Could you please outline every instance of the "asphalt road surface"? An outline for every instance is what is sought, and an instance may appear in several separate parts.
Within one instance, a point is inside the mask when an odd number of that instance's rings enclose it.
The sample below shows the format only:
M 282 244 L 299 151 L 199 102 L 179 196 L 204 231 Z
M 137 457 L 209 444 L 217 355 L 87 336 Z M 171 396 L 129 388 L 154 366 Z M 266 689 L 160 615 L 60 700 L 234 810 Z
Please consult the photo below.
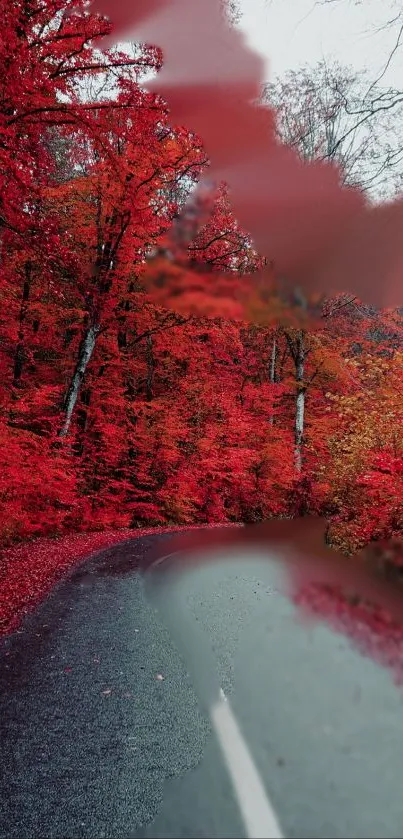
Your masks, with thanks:
M 197 697 L 187 665 L 153 603 L 148 600 L 137 562 L 156 541 L 164 540 L 169 554 L 169 536 L 136 539 L 100 553 L 74 570 L 15 635 L 0 644 L 0 711 L 1 727 L 0 836 L 4 839 L 87 837 L 93 839 L 278 836 L 302 837 L 379 837 L 385 839 L 403 836 L 403 699 L 389 673 L 351 648 L 349 641 L 324 626 L 304 629 L 296 619 L 294 607 L 273 588 L 270 567 L 253 554 L 200 568 L 183 577 L 177 593 L 177 608 L 200 629 L 216 661 L 222 704 L 207 710 Z

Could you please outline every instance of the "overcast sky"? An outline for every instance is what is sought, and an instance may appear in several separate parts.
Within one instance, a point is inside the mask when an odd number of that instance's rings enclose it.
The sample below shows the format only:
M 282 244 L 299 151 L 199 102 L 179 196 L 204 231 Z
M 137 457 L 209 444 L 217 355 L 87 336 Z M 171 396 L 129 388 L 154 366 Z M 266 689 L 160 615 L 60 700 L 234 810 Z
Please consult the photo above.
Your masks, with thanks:
M 385 65 L 398 33 L 396 29 L 376 33 L 376 27 L 383 24 L 396 13 L 396 0 L 336 0 L 325 4 L 311 0 L 240 0 L 243 14 L 241 26 L 247 32 L 250 43 L 269 59 L 267 74 L 268 78 L 305 63 L 315 63 L 323 57 L 336 58 L 342 63 L 351 65 L 359 69 L 367 68 L 371 81 L 377 77 Z M 403 47 L 401 47 L 382 83 L 401 88 L 403 83 Z

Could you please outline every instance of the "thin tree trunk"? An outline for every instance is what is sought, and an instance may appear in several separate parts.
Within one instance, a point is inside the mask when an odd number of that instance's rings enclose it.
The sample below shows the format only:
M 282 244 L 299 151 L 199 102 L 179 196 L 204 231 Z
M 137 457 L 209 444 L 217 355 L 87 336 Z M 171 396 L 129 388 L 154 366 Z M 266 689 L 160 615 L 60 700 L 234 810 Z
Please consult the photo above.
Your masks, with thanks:
M 89 408 L 91 400 L 91 388 L 83 388 L 81 392 L 80 406 L 77 410 L 77 419 L 76 423 L 77 429 L 77 434 L 74 446 L 74 451 L 77 456 L 82 456 L 84 449 L 84 439 L 87 425 Z
M 103 237 L 101 225 L 102 207 L 100 194 L 98 196 L 96 223 L 97 235 L 97 254 L 92 273 L 90 290 L 87 296 L 87 304 L 89 312 L 89 324 L 86 328 L 80 347 L 76 367 L 64 402 L 65 422 L 58 436 L 64 438 L 69 430 L 72 416 L 77 400 L 83 378 L 95 347 L 97 337 L 101 329 L 100 322 L 102 308 L 99 299 L 95 307 L 94 302 L 94 296 L 104 298 L 109 293 L 113 280 L 113 274 L 116 269 L 117 255 L 119 246 L 130 222 L 130 212 L 119 213 L 118 209 L 114 208 L 107 222 L 108 235 Z
M 304 333 L 300 332 L 296 340 L 295 351 L 296 385 L 297 384 L 295 421 L 295 463 L 297 471 L 301 473 L 302 467 L 302 457 L 304 426 L 305 402 L 304 371 L 305 361 Z
M 270 382 L 275 384 L 276 378 L 276 371 L 277 349 L 277 336 L 275 335 L 273 339 L 272 351 L 270 365 Z
M 151 334 L 148 334 L 146 340 L 146 353 L 147 367 L 146 390 L 146 400 L 150 402 L 153 398 L 153 380 L 155 365 L 155 361 L 153 351 L 153 343 Z
M 274 384 L 276 380 L 276 373 L 277 351 L 277 336 L 275 332 L 273 339 L 271 358 L 270 362 L 269 379 L 271 384 Z M 272 410 L 270 417 L 270 425 L 274 425 L 274 410 Z
M 77 400 L 82 382 L 88 365 L 92 356 L 95 346 L 100 327 L 96 324 L 92 324 L 87 327 L 81 343 L 77 362 L 64 402 L 63 409 L 65 413 L 65 420 L 58 436 L 62 438 L 66 436 L 69 430 L 73 413 Z
M 24 280 L 22 298 L 19 316 L 19 323 L 18 340 L 15 352 L 13 376 L 13 384 L 17 385 L 22 375 L 25 359 L 24 324 L 27 313 L 27 309 L 30 293 L 32 277 L 32 263 L 28 261 L 25 265 L 25 276 Z

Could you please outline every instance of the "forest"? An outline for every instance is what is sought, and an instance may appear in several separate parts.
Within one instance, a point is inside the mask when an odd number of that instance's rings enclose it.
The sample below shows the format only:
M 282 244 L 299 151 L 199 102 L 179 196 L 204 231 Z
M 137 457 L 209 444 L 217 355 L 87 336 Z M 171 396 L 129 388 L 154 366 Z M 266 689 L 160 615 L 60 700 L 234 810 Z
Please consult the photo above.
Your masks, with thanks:
M 171 123 L 169 105 L 143 83 L 163 66 L 160 47 L 134 43 L 104 46 L 113 24 L 82 0 L 1 0 L 0 217 L 0 432 L 2 460 L 0 475 L 0 544 L 4 548 L 39 537 L 147 527 L 250 522 L 315 514 L 327 518 L 327 543 L 349 555 L 373 541 L 400 539 L 403 526 L 403 309 L 377 309 L 347 290 L 334 297 L 307 300 L 283 293 L 273 264 L 256 252 L 251 236 L 236 219 L 228 186 L 223 180 L 216 191 L 192 202 L 194 188 L 209 165 L 202 138 L 187 126 Z M 336 161 L 347 183 L 358 184 L 375 201 L 401 190 L 401 108 L 368 111 L 365 123 L 354 115 L 364 106 L 367 82 L 339 64 L 322 62 L 268 85 L 261 95 L 277 107 L 279 133 L 303 158 Z M 262 273 L 272 278 L 264 297 L 240 306 L 243 280 Z M 173 257 L 172 230 L 181 253 Z M 378 88 L 378 100 L 389 92 Z

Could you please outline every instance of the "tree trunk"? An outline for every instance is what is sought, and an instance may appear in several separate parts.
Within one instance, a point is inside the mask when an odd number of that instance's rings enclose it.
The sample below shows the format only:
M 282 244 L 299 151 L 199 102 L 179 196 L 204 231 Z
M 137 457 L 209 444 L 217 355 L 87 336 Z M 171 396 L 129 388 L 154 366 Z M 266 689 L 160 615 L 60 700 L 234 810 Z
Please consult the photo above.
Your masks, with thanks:
M 295 427 L 295 463 L 297 471 L 301 473 L 302 467 L 302 456 L 304 425 L 305 403 L 304 368 L 305 360 L 304 333 L 300 331 L 295 343 L 295 355 L 296 383 L 297 387 L 296 400 Z
M 74 451 L 77 456 L 82 456 L 84 451 L 84 440 L 87 424 L 88 416 L 88 412 L 91 400 L 91 388 L 83 388 L 81 392 L 80 406 L 77 410 L 77 418 L 76 422 L 77 430 L 77 434 L 75 443 L 73 447 Z
M 62 438 L 66 436 L 69 430 L 72 416 L 80 390 L 81 384 L 95 347 L 97 337 L 101 328 L 100 324 L 102 308 L 101 299 L 105 299 L 111 289 L 116 268 L 118 250 L 130 221 L 130 212 L 120 213 L 118 209 L 114 208 L 106 223 L 107 235 L 103 236 L 101 224 L 102 210 L 101 198 L 98 194 L 97 203 L 96 228 L 97 232 L 97 255 L 93 267 L 90 286 L 87 296 L 87 301 L 89 324 L 85 330 L 79 351 L 77 363 L 64 402 L 65 422 L 58 436 Z
M 30 294 L 32 275 L 32 263 L 28 261 L 25 265 L 25 274 L 21 304 L 19 316 L 19 323 L 18 340 L 15 352 L 14 360 L 13 381 L 13 386 L 17 385 L 22 375 L 25 359 L 24 324 L 27 313 L 27 306 Z
M 58 436 L 62 438 L 66 436 L 69 430 L 72 416 L 80 390 L 83 379 L 94 350 L 98 333 L 100 328 L 98 324 L 90 324 L 85 331 L 80 347 L 77 363 L 64 401 L 63 408 L 65 415 L 65 420 Z
M 146 353 L 147 367 L 146 390 L 146 401 L 152 401 L 153 397 L 153 381 L 155 366 L 155 361 L 153 351 L 153 346 L 152 337 L 150 333 L 146 339 Z
M 271 358 L 270 362 L 269 379 L 270 383 L 274 384 L 276 380 L 276 373 L 277 351 L 277 336 L 275 332 L 273 339 Z M 270 425 L 274 425 L 274 409 L 273 409 L 270 416 Z

